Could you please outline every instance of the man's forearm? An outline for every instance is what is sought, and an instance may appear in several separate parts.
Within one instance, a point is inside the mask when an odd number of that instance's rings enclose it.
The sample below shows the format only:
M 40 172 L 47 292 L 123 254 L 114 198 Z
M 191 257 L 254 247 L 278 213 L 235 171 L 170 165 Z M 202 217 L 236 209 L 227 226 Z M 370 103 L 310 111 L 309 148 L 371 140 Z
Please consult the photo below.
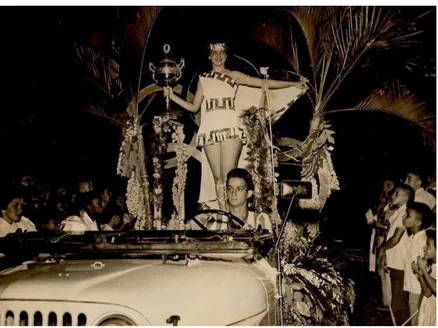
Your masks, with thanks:
M 385 252 L 387 250 L 392 248 L 398 244 L 399 240 L 397 240 L 393 238 L 391 238 L 383 244 L 380 248 L 380 252 Z

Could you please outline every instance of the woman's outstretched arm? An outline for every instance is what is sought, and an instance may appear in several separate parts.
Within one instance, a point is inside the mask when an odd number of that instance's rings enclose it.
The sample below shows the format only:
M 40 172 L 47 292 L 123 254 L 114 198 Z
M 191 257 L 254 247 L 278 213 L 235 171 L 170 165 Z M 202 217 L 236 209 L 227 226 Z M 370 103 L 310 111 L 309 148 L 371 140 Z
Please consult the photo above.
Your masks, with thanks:
M 169 96 L 169 99 L 173 101 L 185 109 L 193 113 L 199 112 L 198 111 L 202 103 L 203 98 L 203 92 L 201 83 L 198 81 L 196 93 L 193 102 L 190 102 L 186 101 L 174 94 L 172 88 L 168 87 L 164 87 L 163 90 L 164 90 L 164 94 Z
M 236 71 L 232 71 L 232 76 L 238 84 L 254 87 L 263 87 L 265 80 L 258 78 L 249 76 L 243 73 Z M 280 89 L 295 86 L 298 88 L 305 89 L 307 88 L 305 81 L 301 81 L 293 82 L 289 81 L 271 80 L 267 80 L 267 87 L 270 89 Z

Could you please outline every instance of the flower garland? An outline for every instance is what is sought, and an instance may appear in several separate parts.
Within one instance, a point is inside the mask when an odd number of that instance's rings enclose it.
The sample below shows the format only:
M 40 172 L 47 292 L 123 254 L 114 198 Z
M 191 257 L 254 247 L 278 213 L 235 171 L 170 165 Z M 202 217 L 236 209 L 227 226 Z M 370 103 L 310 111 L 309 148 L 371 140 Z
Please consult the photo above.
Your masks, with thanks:
M 136 163 L 137 149 L 136 145 L 138 132 L 137 121 L 132 122 L 132 123 L 128 121 L 128 127 L 123 140 L 120 148 L 118 161 L 117 168 L 117 174 L 124 177 L 131 177 L 130 171 L 135 167 Z
M 137 219 L 134 229 L 141 230 L 150 228 L 151 223 L 148 217 L 150 213 L 149 202 L 149 185 L 147 176 L 147 172 L 145 164 L 145 157 L 143 147 L 143 139 L 138 120 L 127 121 L 128 127 L 121 145 L 119 155 L 117 167 L 117 174 L 121 176 L 129 178 L 127 188 L 126 199 L 129 212 Z
M 353 283 L 350 279 L 343 278 L 337 269 L 335 261 L 329 261 L 327 257 L 327 247 L 315 246 L 314 242 L 319 234 L 319 224 L 298 225 L 288 222 L 286 226 L 282 244 L 283 290 L 284 299 L 283 306 L 285 325 L 348 325 L 349 316 L 353 310 L 355 298 Z
M 127 189 L 127 200 L 126 202 L 128 210 L 133 216 L 137 218 L 134 229 L 137 230 L 144 230 L 146 225 L 146 214 L 144 210 L 144 201 L 143 192 L 140 184 L 136 178 L 136 175 L 134 171 L 132 171 L 130 179 L 128 180 Z
M 184 194 L 187 172 L 187 166 L 186 162 L 189 157 L 187 151 L 184 141 L 185 136 L 182 124 L 170 120 L 168 115 L 154 117 L 153 122 L 155 137 L 155 141 L 153 145 L 154 152 L 152 160 L 154 181 L 153 192 L 154 214 L 154 225 L 156 229 L 169 229 L 178 230 L 184 228 Z M 176 155 L 177 163 L 172 189 L 172 197 L 175 208 L 175 212 L 166 227 L 162 221 L 163 193 L 162 184 L 164 161 L 164 156 L 167 150 L 167 141 L 170 133 L 172 143 L 173 143 Z
M 314 160 L 320 162 L 319 168 L 317 172 L 319 183 L 319 192 L 318 189 L 318 183 L 314 177 L 306 177 L 302 179 L 305 181 L 311 181 L 312 185 L 312 199 L 300 199 L 299 204 L 301 208 L 310 209 L 314 209 L 318 210 L 322 209 L 326 201 L 331 194 L 333 190 L 339 190 L 340 188 L 338 179 L 335 171 L 334 170 L 330 152 L 326 144 L 316 155 Z
M 248 152 L 247 157 L 248 164 L 246 168 L 250 173 L 253 178 L 254 188 L 254 204 L 256 212 L 260 213 L 264 211 L 275 212 L 275 199 L 279 194 L 279 188 L 275 182 L 278 176 L 278 172 L 273 176 L 271 149 L 271 142 L 268 136 L 266 126 L 267 121 L 263 109 L 259 109 L 254 106 L 242 112 L 241 118 L 246 130 Z M 276 158 L 274 158 L 274 163 L 276 162 Z M 273 157 L 276 157 L 275 152 Z
M 159 230 L 161 227 L 163 196 L 162 184 L 164 161 L 164 156 L 166 152 L 167 148 L 166 140 L 167 136 L 170 131 L 170 127 L 165 117 L 159 116 L 155 116 L 152 121 L 155 134 L 155 138 L 152 146 L 153 152 L 152 156 L 153 176 L 153 188 L 152 192 L 153 198 L 153 204 L 154 228 Z
M 172 218 L 178 218 L 178 223 L 179 229 L 184 229 L 184 210 L 185 212 L 184 204 L 185 200 L 184 195 L 186 181 L 187 171 L 187 164 L 186 162 L 188 158 L 187 150 L 184 144 L 184 136 L 183 125 L 179 124 L 175 124 L 174 127 L 175 132 L 172 135 L 172 141 L 175 145 L 175 150 L 177 161 L 177 166 L 173 183 L 172 192 L 172 197 L 175 208 L 175 212 Z

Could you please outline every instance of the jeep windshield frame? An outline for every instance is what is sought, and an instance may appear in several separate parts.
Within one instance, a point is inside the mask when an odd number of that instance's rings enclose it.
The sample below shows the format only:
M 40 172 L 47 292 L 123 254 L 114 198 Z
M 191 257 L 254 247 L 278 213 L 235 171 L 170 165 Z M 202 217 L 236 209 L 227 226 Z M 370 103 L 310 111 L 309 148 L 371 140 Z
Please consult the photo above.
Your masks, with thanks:
M 273 235 L 266 231 L 250 231 L 246 230 L 232 231 L 201 231 L 189 230 L 185 231 L 171 230 L 155 230 L 151 231 L 133 231 L 123 232 L 101 231 L 90 231 L 79 233 L 45 234 L 39 232 L 17 233 L 8 235 L 0 240 L 0 253 L 4 253 L 10 259 L 15 259 L 19 262 L 36 258 L 41 254 L 46 254 L 50 256 L 64 256 L 78 258 L 106 258 L 162 256 L 177 256 L 211 254 L 232 254 L 239 255 L 253 254 L 265 244 L 273 245 Z

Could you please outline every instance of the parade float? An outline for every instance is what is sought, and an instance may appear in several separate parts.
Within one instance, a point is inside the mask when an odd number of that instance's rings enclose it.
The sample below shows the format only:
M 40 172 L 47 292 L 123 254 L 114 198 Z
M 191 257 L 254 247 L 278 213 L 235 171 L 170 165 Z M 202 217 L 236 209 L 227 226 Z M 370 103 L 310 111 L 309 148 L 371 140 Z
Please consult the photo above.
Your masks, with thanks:
M 316 242 L 319 232 L 319 223 L 296 224 L 289 216 L 290 205 L 285 217 L 280 217 L 278 207 L 281 178 L 277 172 L 278 164 L 289 163 L 299 167 L 301 184 L 292 185 L 282 184 L 281 188 L 289 188 L 290 204 L 321 212 L 332 192 L 340 189 L 331 154 L 335 149 L 334 132 L 327 117 L 338 110 L 327 106 L 335 94 L 367 54 L 378 49 L 404 46 L 406 41 L 417 34 L 412 24 L 401 26 L 396 14 L 389 10 L 370 7 L 346 7 L 324 8 L 295 7 L 281 10 L 299 29 L 298 33 L 272 23 L 254 33 L 258 40 L 281 52 L 288 60 L 290 67 L 284 69 L 285 75 L 294 79 L 307 79 L 310 85 L 305 95 L 313 112 L 308 135 L 304 140 L 274 136 L 272 126 L 293 103 L 286 104 L 278 116 L 263 116 L 257 106 L 248 107 L 241 116 L 248 138 L 245 168 L 252 174 L 255 184 L 254 211 L 268 213 L 274 227 L 273 236 L 275 246 L 264 256 L 277 273 L 275 278 L 277 309 L 281 315 L 277 324 L 298 325 L 347 325 L 354 306 L 353 282 L 341 276 L 334 260 L 329 258 L 327 248 Z M 178 84 L 184 72 L 184 60 L 171 57 L 171 45 L 163 44 L 162 58 L 155 63 L 146 61 L 149 37 L 163 8 L 141 8 L 134 22 L 128 28 L 128 34 L 141 51 L 139 81 L 124 114 L 109 115 L 101 108 L 89 107 L 88 111 L 110 119 L 123 127 L 123 139 L 120 149 L 117 174 L 127 179 L 127 204 L 131 215 L 136 217 L 136 230 L 159 230 L 182 231 L 187 229 L 186 207 L 188 159 L 192 157 L 201 162 L 201 156 L 195 144 L 196 134 L 188 141 L 185 126 L 174 113 L 168 99 L 164 99 L 161 112 L 145 122 L 144 117 L 155 97 L 162 94 L 162 87 L 169 86 L 188 100 L 194 99 L 191 92 L 192 78 L 188 87 Z M 379 86 L 361 101 L 347 110 L 371 110 L 386 111 L 414 122 L 425 131 L 431 131 L 431 121 L 421 102 L 401 85 L 387 83 Z M 108 66 L 96 65 L 103 56 L 84 46 L 77 46 L 78 54 L 83 54 L 79 62 L 90 68 L 91 77 L 98 75 L 97 67 L 104 67 L 107 91 L 124 89 L 117 60 L 110 56 L 100 61 Z M 271 35 L 279 31 L 287 31 L 289 48 L 280 47 Z M 164 204 L 164 178 L 171 176 L 172 204 Z M 266 90 L 256 102 L 269 109 L 271 90 Z M 253 69 L 252 74 L 269 79 L 271 74 L 267 67 Z M 415 119 L 409 112 L 397 113 L 400 104 L 416 112 Z M 145 138 L 144 129 L 147 124 L 153 127 L 152 137 Z M 163 205 L 172 207 L 170 218 L 163 216 Z M 310 63 L 310 69 L 302 69 L 303 60 Z M 143 79 L 145 70 L 149 73 L 148 85 Z M 235 54 L 236 60 L 251 61 Z M 306 49 L 299 50 L 298 41 Z M 425 134 L 426 140 L 434 140 Z

